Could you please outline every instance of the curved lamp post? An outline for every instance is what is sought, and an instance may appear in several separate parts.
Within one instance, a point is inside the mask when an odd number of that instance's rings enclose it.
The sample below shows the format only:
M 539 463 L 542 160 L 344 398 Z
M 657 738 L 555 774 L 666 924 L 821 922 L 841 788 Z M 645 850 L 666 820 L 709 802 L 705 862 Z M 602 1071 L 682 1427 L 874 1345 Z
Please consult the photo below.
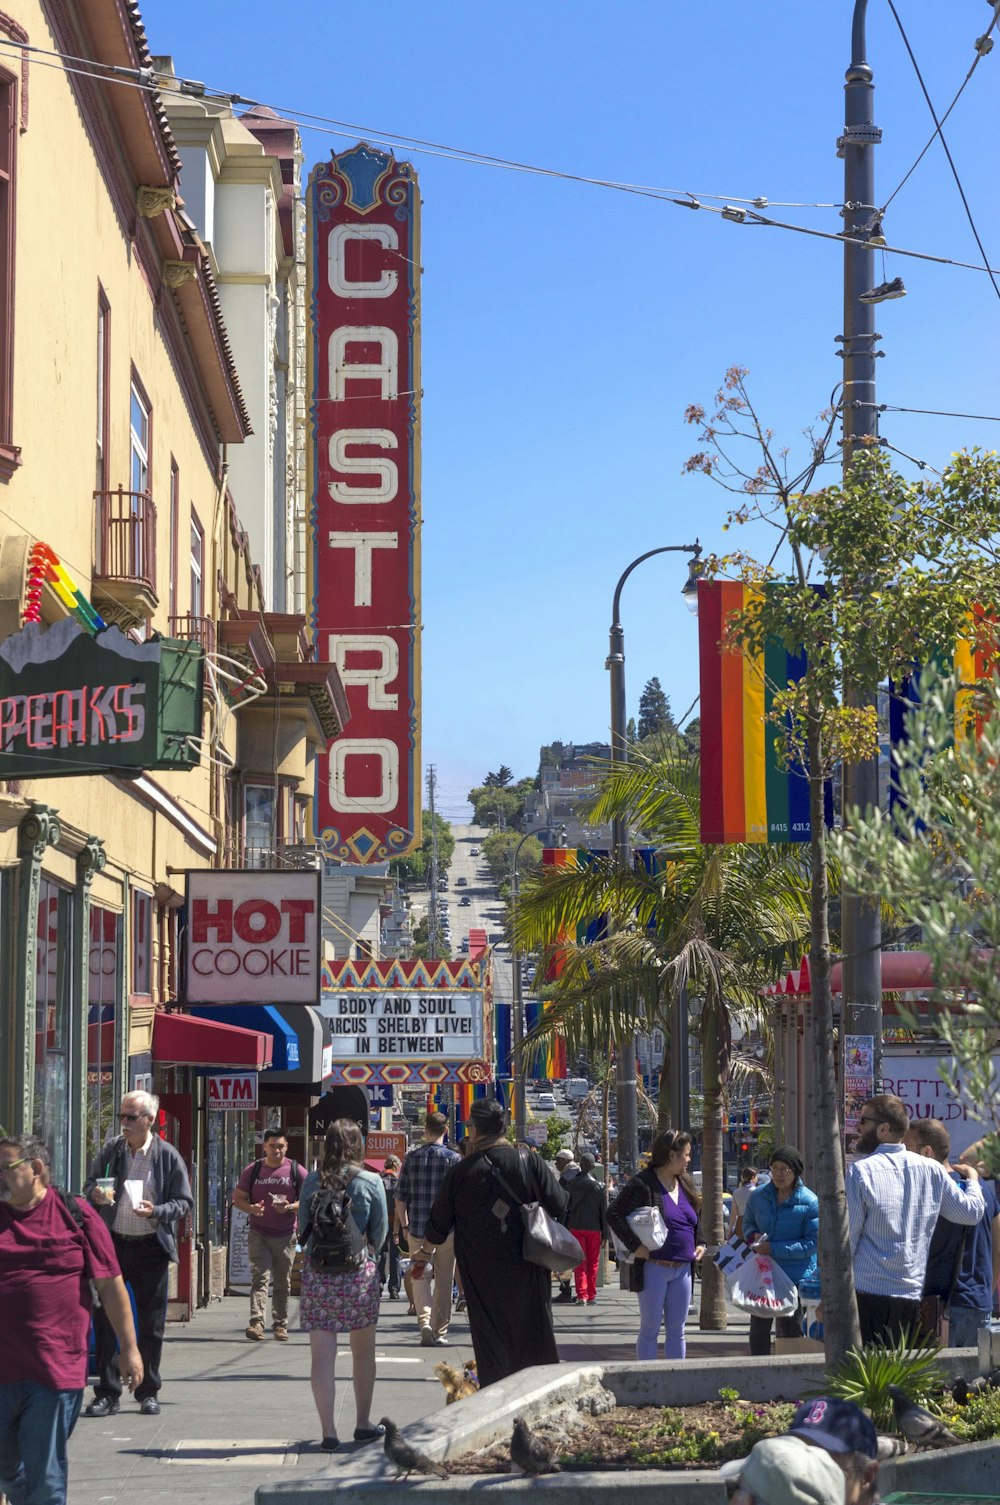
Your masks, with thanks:
M 700 561 L 701 547 L 697 541 L 690 545 L 663 546 L 645 552 L 630 563 L 619 579 L 614 593 L 608 655 L 605 666 L 610 672 L 611 706 L 611 765 L 628 763 L 627 724 L 626 707 L 624 633 L 620 618 L 620 603 L 622 590 L 631 573 L 647 559 L 668 552 L 682 552 L 693 556 L 689 565 L 689 574 L 683 590 L 684 597 L 696 606 L 697 581 L 701 571 Z M 616 1090 L 618 1133 L 618 1159 L 620 1176 L 631 1175 L 636 1169 L 638 1158 L 638 1141 L 635 1039 L 617 1042 Z M 619 817 L 612 822 L 612 850 L 615 863 L 627 869 L 630 859 L 630 841 L 626 822 Z M 672 1057 L 679 1054 L 679 1041 L 674 1041 Z

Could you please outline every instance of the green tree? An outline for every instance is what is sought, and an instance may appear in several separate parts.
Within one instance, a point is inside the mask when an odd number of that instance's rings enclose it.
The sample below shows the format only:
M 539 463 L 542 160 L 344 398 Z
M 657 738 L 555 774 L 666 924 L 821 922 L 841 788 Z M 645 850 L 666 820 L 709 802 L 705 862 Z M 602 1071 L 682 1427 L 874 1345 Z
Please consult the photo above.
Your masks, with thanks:
M 658 872 L 623 870 L 611 860 L 597 859 L 583 866 L 555 868 L 523 891 L 515 926 L 517 945 L 560 960 L 560 973 L 547 990 L 549 1006 L 527 1044 L 561 1029 L 571 1054 L 584 1049 L 591 1059 L 609 1058 L 618 1042 L 659 1024 L 669 1041 L 670 1004 L 680 989 L 699 1002 L 704 1090 L 703 1155 L 703 1225 L 708 1243 L 723 1242 L 723 1114 L 731 1061 L 731 1020 L 760 1021 L 760 989 L 796 955 L 808 926 L 808 882 L 793 853 L 773 847 L 707 848 L 700 845 L 697 763 L 672 753 L 656 760 L 639 753 L 631 764 L 610 768 L 587 814 L 598 823 L 621 817 L 631 829 L 642 831 L 661 859 Z M 709 1331 L 724 1328 L 727 1319 L 721 1273 L 707 1260 L 702 1273 L 701 1326 Z M 658 1126 L 676 1125 L 676 1106 L 667 1099 L 668 1057 L 664 1057 Z M 603 917 L 604 935 L 588 942 L 586 926 Z
M 701 727 L 700 716 L 688 721 L 683 730 L 683 736 L 685 741 L 694 753 L 700 755 L 701 737 Z
M 664 691 L 658 678 L 653 676 L 645 685 L 639 700 L 638 738 L 640 742 L 653 735 L 674 730 L 674 724 L 668 697 Z
M 481 842 L 481 855 L 493 882 L 499 885 L 511 879 L 513 854 L 522 838 L 515 831 L 495 831 L 488 834 Z M 543 848 L 541 843 L 536 837 L 528 837 L 523 843 L 518 861 L 519 872 L 522 877 L 537 870 L 541 864 Z
M 447 960 L 452 958 L 451 948 L 439 932 L 437 947 L 432 949 L 431 944 L 429 916 L 423 915 L 413 928 L 413 937 L 411 957 L 424 960 L 429 959 Z
M 473 808 L 473 820 L 476 825 L 495 827 L 501 829 L 516 828 L 523 814 L 524 801 L 522 796 L 508 788 L 502 788 L 495 785 L 482 785 L 470 790 L 467 797 Z
M 874 445 L 860 449 L 845 484 L 812 491 L 838 415 L 826 413 L 824 432 L 809 434 L 810 455 L 800 474 L 790 474 L 788 450 L 779 450 L 751 404 L 742 368 L 730 369 L 710 416 L 697 404 L 688 409 L 687 420 L 698 429 L 705 447 L 687 461 L 687 471 L 704 473 L 741 497 L 728 525 L 752 522 L 778 528 L 789 565 L 784 571 L 740 551 L 709 562 L 709 573 L 726 571 L 758 587 L 743 610 L 729 615 L 724 639 L 734 651 L 758 655 L 769 638 L 778 638 L 791 652 L 805 651 L 809 666 L 798 681 L 774 688 L 772 715 L 785 753 L 807 767 L 810 797 L 812 886 L 810 952 L 814 1049 L 810 1082 L 818 1137 L 814 1184 L 820 1200 L 819 1262 L 822 1269 L 826 1360 L 833 1365 L 860 1342 L 845 1199 L 832 1001 L 827 839 L 824 821 L 824 783 L 837 766 L 878 755 L 877 709 L 864 690 L 903 676 L 915 657 L 929 659 L 939 645 L 955 642 L 972 601 L 994 599 L 995 552 L 992 543 L 1000 527 L 1000 460 L 996 455 L 956 454 L 940 479 L 906 483 Z M 749 464 L 736 457 L 743 444 L 752 450 Z M 844 823 L 854 825 L 859 812 L 847 811 Z
M 934 1024 L 955 1064 L 949 1078 L 954 1089 L 960 1076 L 965 1097 L 974 1102 L 984 1123 L 1000 1128 L 1000 1105 L 992 1058 L 1000 1032 L 1000 979 L 995 962 L 1000 950 L 1000 681 L 985 680 L 974 695 L 951 676 L 942 676 L 932 665 L 920 675 L 921 704 L 909 717 L 909 738 L 896 752 L 901 799 L 888 817 L 878 811 L 857 822 L 839 841 L 845 872 L 860 891 L 877 898 L 886 888 L 893 893 L 899 914 L 920 926 L 921 946 L 931 957 L 935 988 L 955 997 L 968 996 L 964 1008 L 941 1007 Z M 964 695 L 967 711 L 986 715 L 980 736 L 973 727 L 962 727 L 956 738 L 956 700 Z
M 512 770 L 506 765 L 501 764 L 498 772 L 488 772 L 484 781 L 485 787 L 504 788 L 512 782 L 513 778 Z
M 626 726 L 626 741 L 629 746 L 635 746 L 639 739 L 635 719 L 634 717 L 629 717 Z
M 436 828 L 439 872 L 445 872 L 450 864 L 454 850 L 455 840 L 451 826 L 439 813 L 432 814 L 426 808 L 423 812 L 422 839 L 420 847 L 406 857 L 391 859 L 390 870 L 404 885 L 425 883 L 429 880 L 433 841 L 433 833 Z

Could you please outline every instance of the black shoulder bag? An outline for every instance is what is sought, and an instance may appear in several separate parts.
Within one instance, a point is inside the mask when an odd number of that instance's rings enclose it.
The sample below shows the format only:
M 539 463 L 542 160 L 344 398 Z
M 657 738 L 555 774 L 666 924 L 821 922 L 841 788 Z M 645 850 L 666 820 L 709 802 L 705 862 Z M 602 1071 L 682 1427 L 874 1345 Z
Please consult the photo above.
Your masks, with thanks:
M 513 1190 L 487 1152 L 486 1156 L 505 1195 L 512 1205 L 519 1208 L 523 1226 L 522 1259 L 551 1271 L 564 1271 L 580 1264 L 584 1258 L 584 1252 L 579 1242 L 571 1232 L 553 1219 L 539 1201 L 523 1202 Z M 528 1177 L 521 1152 L 519 1158 L 527 1185 Z

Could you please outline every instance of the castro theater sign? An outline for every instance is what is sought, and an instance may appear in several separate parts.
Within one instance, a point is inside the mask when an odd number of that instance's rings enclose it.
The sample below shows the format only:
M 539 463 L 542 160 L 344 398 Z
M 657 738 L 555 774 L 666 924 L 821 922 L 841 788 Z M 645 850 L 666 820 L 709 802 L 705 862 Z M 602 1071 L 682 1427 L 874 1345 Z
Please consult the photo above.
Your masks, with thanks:
M 362 864 L 405 854 L 420 842 L 419 669 L 419 198 L 412 166 L 362 144 L 313 169 L 309 190 L 309 271 L 313 319 L 310 340 L 312 548 L 312 616 L 320 656 L 336 665 L 352 713 L 344 734 L 333 742 L 321 768 L 315 805 L 317 840 L 331 858 Z
M 186 1003 L 191 1004 L 317 1004 L 320 995 L 321 877 L 316 871 L 191 871 L 187 873 Z

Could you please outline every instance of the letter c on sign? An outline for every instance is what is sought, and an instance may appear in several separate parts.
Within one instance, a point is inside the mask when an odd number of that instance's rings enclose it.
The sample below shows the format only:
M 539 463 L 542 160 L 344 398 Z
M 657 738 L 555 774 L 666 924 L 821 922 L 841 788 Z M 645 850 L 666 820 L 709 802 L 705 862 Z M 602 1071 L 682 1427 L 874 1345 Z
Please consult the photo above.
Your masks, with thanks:
M 388 813 L 394 809 L 399 799 L 399 752 L 395 743 L 385 738 L 346 739 L 335 742 L 330 752 L 330 799 L 333 809 L 342 813 L 358 811 L 374 813 Z M 347 793 L 347 759 L 353 757 L 377 758 L 380 766 L 380 787 L 378 793 L 352 796 Z

